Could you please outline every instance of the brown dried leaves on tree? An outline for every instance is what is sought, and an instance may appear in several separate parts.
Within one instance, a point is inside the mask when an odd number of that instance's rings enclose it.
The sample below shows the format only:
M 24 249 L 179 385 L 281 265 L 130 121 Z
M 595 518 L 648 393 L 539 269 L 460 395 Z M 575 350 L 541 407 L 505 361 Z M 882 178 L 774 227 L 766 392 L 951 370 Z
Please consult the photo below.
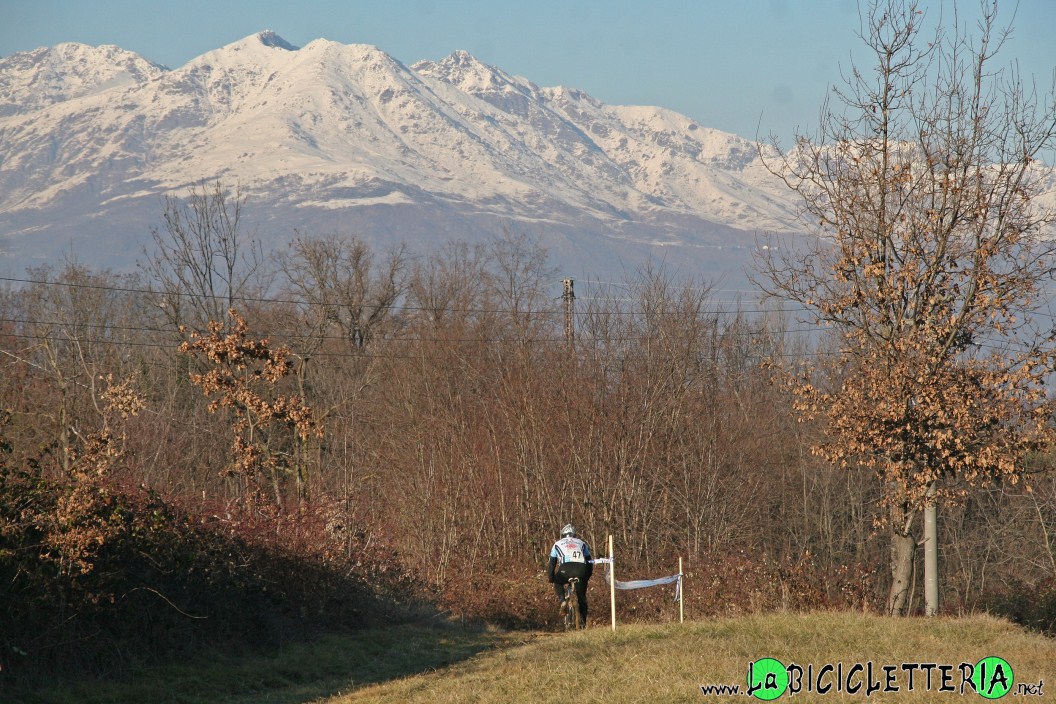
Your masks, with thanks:
M 1042 329 L 1037 313 L 1056 251 L 1044 229 L 1055 217 L 1036 202 L 1048 172 L 1036 160 L 1053 145 L 1056 111 L 1025 86 L 1014 72 L 994 71 L 991 62 L 1005 35 L 995 29 L 996 7 L 988 3 L 974 38 L 959 29 L 926 42 L 919 36 L 925 18 L 914 2 L 872 2 L 862 36 L 876 62 L 868 73 L 853 69 L 843 88 L 834 91 L 842 113 L 825 104 L 819 134 L 799 138 L 793 150 L 769 158 L 771 170 L 801 197 L 807 220 L 815 225 L 818 237 L 809 247 L 790 248 L 772 240 L 759 259 L 762 286 L 770 293 L 801 304 L 835 334 L 838 353 L 798 372 L 791 380 L 801 414 L 826 420 L 827 436 L 816 452 L 838 465 L 871 467 L 884 479 L 884 502 L 904 518 L 923 505 L 929 489 L 955 501 L 970 488 L 1001 480 L 1017 481 L 1032 454 L 1052 446 L 1052 403 L 1045 391 L 1045 376 L 1052 368 L 1053 333 Z
M 102 547 L 120 534 L 124 527 L 121 517 L 110 510 L 112 499 L 108 479 L 113 467 L 124 455 L 124 434 L 116 434 L 111 426 L 115 418 L 127 419 L 138 414 L 144 406 L 144 401 L 135 389 L 135 379 L 129 378 L 116 385 L 109 374 L 101 380 L 108 386 L 101 394 L 103 423 L 100 429 L 83 437 L 80 448 L 70 450 L 69 474 L 67 486 L 59 495 L 53 511 L 37 516 L 43 532 L 43 555 L 56 560 L 62 570 L 70 574 L 86 574 L 93 569 L 95 556 Z
M 225 332 L 225 324 L 217 321 L 210 322 L 208 335 L 191 334 L 191 339 L 180 346 L 180 351 L 207 362 L 212 367 L 203 373 L 191 373 L 190 379 L 208 397 L 214 397 L 209 406 L 210 413 L 229 408 L 234 413 L 232 455 L 228 473 L 246 480 L 271 481 L 276 494 L 276 502 L 281 505 L 280 479 L 289 470 L 295 450 L 290 446 L 293 439 L 306 442 L 312 437 L 322 437 L 322 432 L 305 400 L 297 396 L 275 393 L 276 386 L 292 369 L 287 347 L 272 348 L 267 339 L 253 340 L 249 338 L 247 322 L 233 309 L 229 311 L 230 329 Z

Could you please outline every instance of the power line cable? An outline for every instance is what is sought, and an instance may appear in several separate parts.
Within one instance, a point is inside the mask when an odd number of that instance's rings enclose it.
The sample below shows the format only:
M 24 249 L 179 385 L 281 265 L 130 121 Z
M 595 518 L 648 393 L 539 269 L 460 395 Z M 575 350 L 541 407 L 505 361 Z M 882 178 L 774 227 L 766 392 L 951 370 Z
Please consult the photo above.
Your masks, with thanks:
M 136 326 L 113 325 L 105 323 L 54 321 L 24 318 L 0 318 L 0 324 L 4 323 L 61 328 L 65 327 L 163 334 L 172 334 L 178 332 L 174 329 Z M 734 329 L 728 327 L 719 331 L 719 338 L 733 335 L 756 336 L 786 334 L 812 333 L 820 331 L 814 327 L 752 329 L 748 330 Z M 492 343 L 509 342 L 511 338 L 495 338 L 479 337 L 467 338 L 404 336 L 394 336 L 382 338 L 394 342 L 467 342 Z M 253 337 L 264 338 L 277 337 L 287 339 L 298 337 L 316 340 L 337 340 L 346 341 L 350 339 L 347 335 L 305 335 L 287 331 L 278 331 L 258 330 L 253 332 Z M 656 334 L 636 336 L 620 335 L 620 341 L 642 341 L 656 339 Z M 533 337 L 526 340 L 537 343 L 555 343 L 565 341 L 564 338 Z M 602 339 L 587 335 L 585 339 L 589 341 Z M 40 339 L 50 339 L 47 335 L 40 334 Z
M 172 295 L 223 301 L 237 301 L 249 303 L 261 303 L 319 307 L 344 307 L 342 303 L 255 296 L 234 296 L 202 294 L 172 294 L 157 290 L 107 285 L 28 279 L 10 277 L 0 277 L 0 281 L 11 283 L 63 287 L 158 296 Z M 563 311 L 558 309 L 540 310 L 531 309 L 523 310 L 496 308 L 464 308 L 450 307 L 436 308 L 422 305 L 394 304 L 374 306 L 365 302 L 361 307 L 368 309 L 420 312 L 442 311 L 475 314 L 485 314 L 516 313 L 522 315 L 563 315 Z M 705 309 L 696 312 L 716 315 L 800 312 L 807 309 L 803 308 L 784 309 L 778 308 L 739 308 L 733 309 Z M 644 311 L 634 310 L 630 311 L 606 311 L 606 313 L 616 315 L 684 315 L 686 311 L 676 310 Z M 594 300 L 610 302 L 625 300 L 630 301 L 636 300 L 629 298 L 615 298 L 580 296 L 576 300 Z

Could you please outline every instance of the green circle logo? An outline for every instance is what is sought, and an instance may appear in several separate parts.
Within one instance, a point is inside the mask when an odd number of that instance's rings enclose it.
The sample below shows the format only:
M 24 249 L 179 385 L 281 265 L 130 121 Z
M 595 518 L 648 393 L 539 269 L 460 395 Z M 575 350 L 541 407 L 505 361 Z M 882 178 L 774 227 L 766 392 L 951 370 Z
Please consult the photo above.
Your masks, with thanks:
M 995 656 L 991 656 L 982 659 L 975 666 L 971 681 L 979 695 L 988 699 L 997 699 L 1006 695 L 1012 688 L 1014 680 L 1014 674 L 1008 662 L 1002 658 Z
M 757 661 L 749 663 L 747 678 L 749 689 L 749 694 L 760 700 L 769 701 L 776 699 L 784 694 L 788 688 L 789 678 L 786 668 L 780 661 L 772 658 L 763 658 Z

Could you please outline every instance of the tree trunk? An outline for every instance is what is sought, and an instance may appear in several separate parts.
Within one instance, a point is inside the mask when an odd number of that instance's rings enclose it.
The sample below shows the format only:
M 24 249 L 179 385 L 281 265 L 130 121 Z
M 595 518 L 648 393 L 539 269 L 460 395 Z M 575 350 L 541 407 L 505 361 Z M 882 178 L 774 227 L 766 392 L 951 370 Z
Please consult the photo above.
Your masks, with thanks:
M 934 616 L 938 613 L 939 605 L 939 590 L 937 528 L 937 507 L 935 499 L 936 489 L 936 482 L 932 481 L 928 488 L 928 502 L 924 509 L 924 561 L 925 595 L 925 616 Z
M 914 555 L 916 544 L 912 531 L 913 513 L 904 505 L 892 510 L 891 539 L 891 572 L 892 580 L 887 605 L 888 615 L 897 616 L 905 615 L 908 611 L 914 567 Z

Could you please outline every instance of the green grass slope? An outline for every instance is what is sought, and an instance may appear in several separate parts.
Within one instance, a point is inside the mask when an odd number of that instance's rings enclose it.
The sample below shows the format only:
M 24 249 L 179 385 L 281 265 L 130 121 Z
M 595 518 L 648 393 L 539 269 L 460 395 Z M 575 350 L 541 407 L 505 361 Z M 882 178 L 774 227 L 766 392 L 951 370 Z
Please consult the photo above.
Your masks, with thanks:
M 942 692 L 941 669 L 932 669 L 931 691 L 927 689 L 925 670 L 911 668 L 915 664 L 953 665 L 951 686 L 959 690 L 961 676 L 957 666 L 997 654 L 1013 668 L 1014 684 L 1043 682 L 1043 696 L 1056 694 L 1056 651 L 1056 641 L 1023 630 L 1004 621 L 983 616 L 928 619 L 891 619 L 863 614 L 819 613 L 765 615 L 683 624 L 620 627 L 615 634 L 602 626 L 580 634 L 554 634 L 526 644 L 484 653 L 439 672 L 432 672 L 363 688 L 351 694 L 326 700 L 326 704 L 349 704 L 363 702 L 586 702 L 662 702 L 753 701 L 746 696 L 703 695 L 701 684 L 744 684 L 748 663 L 766 657 L 803 666 L 812 664 L 816 675 L 824 665 L 842 663 L 846 674 L 855 663 L 874 663 L 874 682 L 885 685 L 883 665 L 898 666 L 893 684 L 899 691 L 865 693 L 865 674 L 850 676 L 849 685 L 863 685 L 855 695 L 837 691 L 833 675 L 822 676 L 820 686 L 832 685 L 826 694 L 804 691 L 791 699 L 802 701 L 868 701 L 881 702 L 962 700 L 957 692 Z M 1004 698 L 1016 701 L 1035 698 L 1010 693 Z M 914 690 L 908 691 L 908 671 L 914 671 Z M 981 701 L 982 697 L 968 690 L 967 699 Z
M 804 702 L 928 702 L 983 701 L 976 693 L 959 696 L 960 675 L 956 666 L 996 655 L 1007 661 L 1014 672 L 1013 686 L 1043 684 L 1043 697 L 1056 693 L 1056 641 L 988 616 L 890 619 L 873 615 L 828 612 L 811 614 L 771 614 L 677 624 L 620 626 L 615 634 L 604 624 L 577 634 L 513 632 L 448 624 L 405 625 L 329 636 L 309 643 L 290 646 L 265 657 L 205 654 L 195 662 L 141 669 L 127 682 L 92 682 L 31 692 L 5 692 L 0 701 L 33 704 L 127 704 L 143 702 L 181 704 L 262 704 L 396 702 L 439 704 L 459 702 L 663 702 L 754 701 L 746 696 L 703 695 L 701 685 L 741 685 L 743 689 L 749 662 L 768 657 L 814 669 L 814 681 L 823 665 L 844 663 L 844 683 L 863 685 L 858 693 L 837 692 L 833 673 L 820 678 L 833 689 L 824 695 L 805 691 L 791 699 Z M 873 681 L 884 684 L 883 666 L 895 666 L 896 692 L 865 693 L 866 673 L 845 676 L 854 664 L 874 665 Z M 953 666 L 951 684 L 958 692 L 940 692 L 941 670 L 933 668 L 930 692 L 922 669 L 914 670 L 914 692 L 907 691 L 907 673 L 901 665 L 929 664 Z M 1004 700 L 1020 702 L 1044 698 L 1009 693 Z

